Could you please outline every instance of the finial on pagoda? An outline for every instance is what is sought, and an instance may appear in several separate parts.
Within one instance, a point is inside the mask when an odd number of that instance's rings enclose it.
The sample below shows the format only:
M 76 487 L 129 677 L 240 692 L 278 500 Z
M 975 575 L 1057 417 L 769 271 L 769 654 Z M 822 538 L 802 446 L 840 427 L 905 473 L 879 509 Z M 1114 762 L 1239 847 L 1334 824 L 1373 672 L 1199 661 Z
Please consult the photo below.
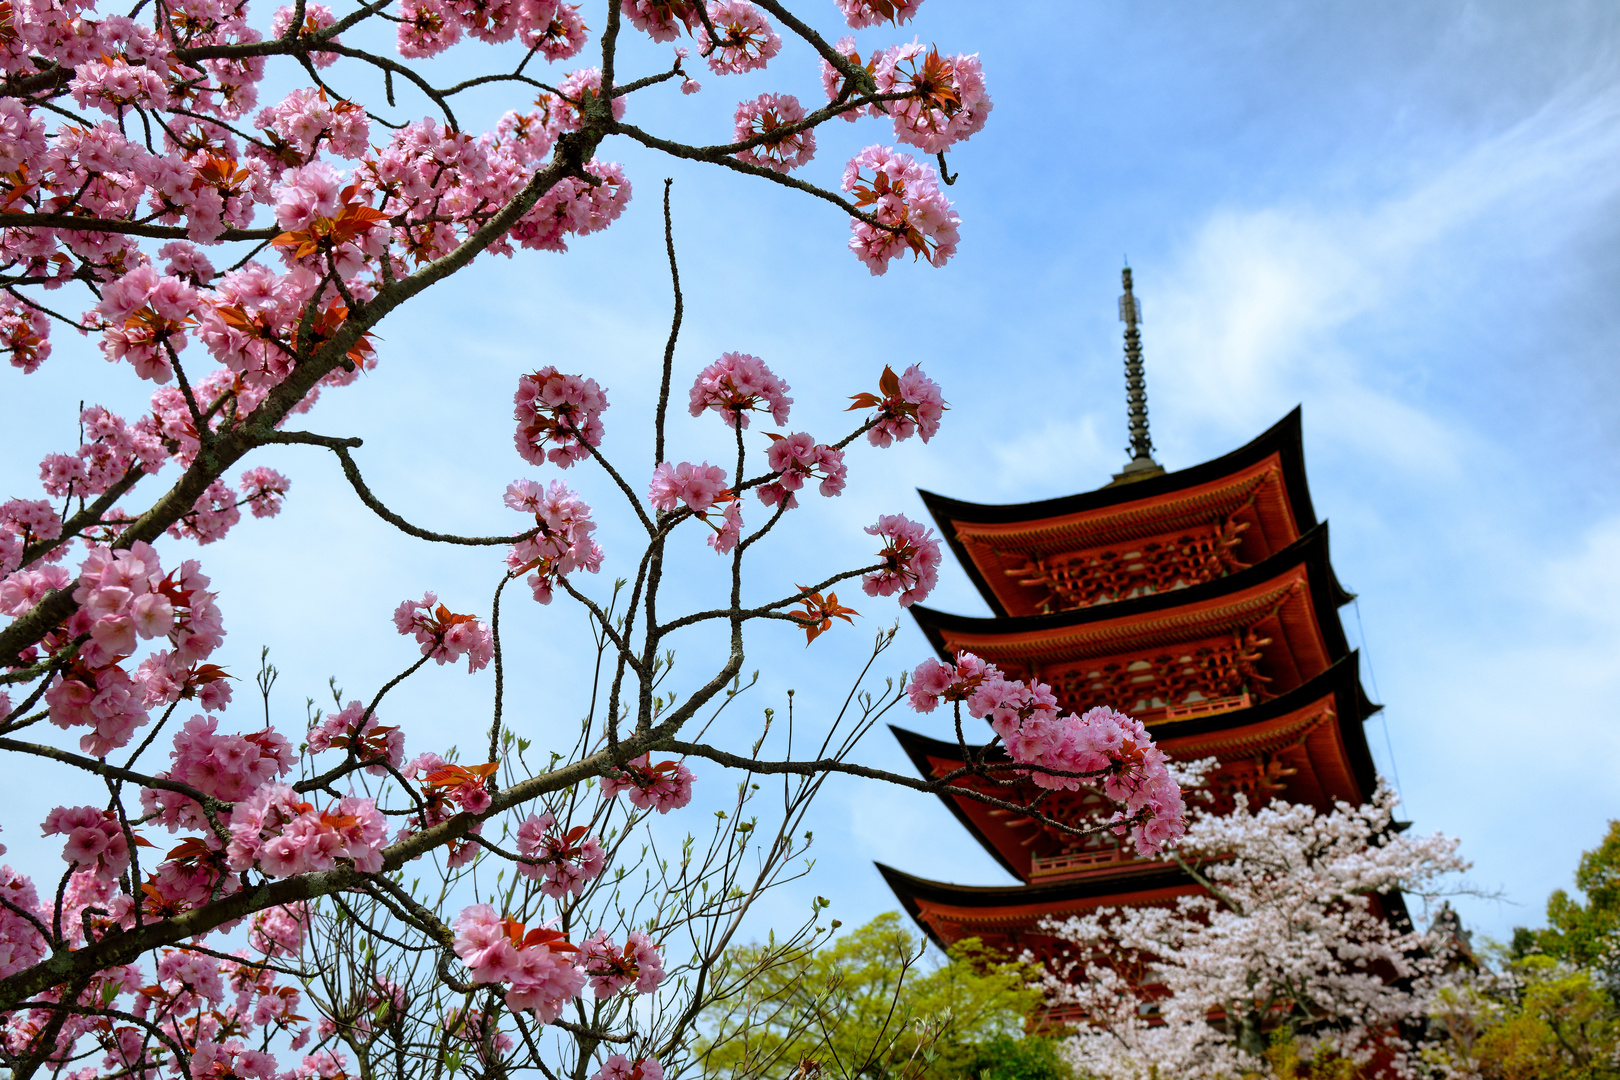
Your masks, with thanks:
M 1144 371 L 1139 328 L 1141 308 L 1132 291 L 1132 272 L 1128 265 L 1122 270 L 1123 294 L 1119 299 L 1119 317 L 1126 325 L 1124 341 L 1125 365 L 1131 460 L 1121 471 L 1113 476 L 1110 486 L 1131 482 L 1163 474 L 1165 470 L 1152 457 L 1153 446 L 1149 433 Z

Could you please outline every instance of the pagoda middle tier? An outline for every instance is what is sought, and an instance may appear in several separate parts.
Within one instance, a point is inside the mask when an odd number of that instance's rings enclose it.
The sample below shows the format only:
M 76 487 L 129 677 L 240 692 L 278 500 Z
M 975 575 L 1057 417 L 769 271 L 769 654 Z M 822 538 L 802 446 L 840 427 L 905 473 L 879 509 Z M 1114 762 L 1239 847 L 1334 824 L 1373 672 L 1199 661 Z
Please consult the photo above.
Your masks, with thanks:
M 1353 597 L 1338 582 L 1330 563 L 1327 524 L 1317 521 L 1306 487 L 1298 409 L 1248 445 L 1208 463 L 1068 497 L 1024 504 L 977 505 L 922 493 L 940 528 L 993 612 L 992 617 L 961 617 L 914 605 L 912 615 L 942 659 L 970 651 L 1014 678 L 1048 683 L 1067 712 L 1105 705 L 1139 718 L 1173 761 L 1216 760 L 1204 793 L 1219 814 L 1242 796 L 1253 806 L 1277 797 L 1327 810 L 1336 802 L 1362 804 L 1378 782 L 1361 725 L 1378 708 L 1366 698 L 1337 611 Z M 990 783 L 970 774 L 955 781 L 964 793 L 941 795 L 951 812 L 1020 885 L 975 887 L 924 881 L 884 867 L 885 876 L 908 911 L 943 945 L 971 933 L 1010 947 L 1030 945 L 1041 917 L 1102 905 L 1160 903 L 1200 888 L 1174 864 L 1139 858 L 1108 830 L 1078 836 L 1029 814 L 986 806 L 968 793 L 992 794 Z M 1045 817 L 1073 826 L 1105 819 L 1113 808 L 1091 790 L 1044 793 L 1026 780 L 1015 794 L 999 787 L 992 793 L 1003 801 L 1038 806 Z M 895 733 L 922 776 L 935 780 L 963 767 L 962 744 L 897 729 Z

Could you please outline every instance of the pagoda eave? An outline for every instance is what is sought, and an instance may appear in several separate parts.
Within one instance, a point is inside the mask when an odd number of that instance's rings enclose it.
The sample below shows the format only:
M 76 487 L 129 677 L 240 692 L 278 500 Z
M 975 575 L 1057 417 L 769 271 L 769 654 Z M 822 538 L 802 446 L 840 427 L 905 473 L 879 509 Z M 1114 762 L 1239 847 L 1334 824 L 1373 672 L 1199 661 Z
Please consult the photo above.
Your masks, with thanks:
M 1154 725 L 1155 742 L 1174 760 L 1185 761 L 1214 757 L 1225 766 L 1262 758 L 1292 771 L 1276 785 L 1291 801 L 1306 802 L 1324 811 L 1340 800 L 1359 805 L 1376 789 L 1376 773 L 1362 723 L 1380 708 L 1367 698 L 1359 679 L 1357 654 L 1351 653 L 1327 672 L 1288 694 L 1249 708 Z M 1028 882 L 1034 874 L 1032 839 L 1012 831 L 995 809 L 973 798 L 942 792 L 938 796 L 986 852 L 1014 877 Z M 961 745 L 891 725 L 891 730 L 923 779 L 934 779 L 963 767 Z M 1113 872 L 1113 866 L 1083 868 L 1075 872 L 1094 875 Z M 998 763 L 1007 761 L 999 746 L 985 760 Z
M 1183 703 L 1183 696 L 1143 705 L 1130 692 L 1145 680 L 1114 673 L 1114 692 L 1083 674 L 1108 663 L 1145 665 L 1174 668 L 1182 648 L 1229 653 L 1226 671 L 1242 651 L 1252 654 L 1243 663 L 1259 663 L 1264 686 L 1253 687 L 1263 697 L 1287 692 L 1320 674 L 1348 654 L 1348 643 L 1335 609 L 1350 598 L 1334 576 L 1330 562 L 1327 525 L 1323 522 L 1265 563 L 1198 585 L 1057 614 L 988 618 L 953 615 L 915 604 L 909 611 L 940 657 L 949 662 L 957 651 L 971 652 L 1001 668 L 1008 676 L 1052 683 L 1069 709 L 1105 703 L 1135 714 Z M 1238 679 L 1228 674 L 1219 681 L 1228 687 L 1188 685 L 1208 697 L 1239 693 Z
M 1255 498 L 1254 486 L 1268 476 L 1266 507 L 1258 522 L 1267 536 L 1263 558 L 1284 547 L 1317 524 L 1305 477 L 1299 407 L 1250 443 L 1224 456 L 1193 467 L 1066 497 L 1018 504 L 975 504 L 924 491 L 918 492 L 959 561 L 996 616 L 1015 614 L 1008 602 L 1019 591 L 1015 585 L 990 581 L 974 546 L 1005 544 L 1024 550 L 1055 550 L 1068 546 L 1119 542 L 1160 529 L 1176 529 L 1202 520 L 1221 507 Z
M 904 909 L 934 942 L 944 948 L 967 936 L 990 938 L 1027 933 L 1044 918 L 1063 918 L 1099 908 L 1172 902 L 1176 897 L 1203 892 L 1194 879 L 1180 868 L 1153 862 L 1102 878 L 1056 884 L 997 886 L 962 886 L 915 877 L 880 863 L 875 864 Z

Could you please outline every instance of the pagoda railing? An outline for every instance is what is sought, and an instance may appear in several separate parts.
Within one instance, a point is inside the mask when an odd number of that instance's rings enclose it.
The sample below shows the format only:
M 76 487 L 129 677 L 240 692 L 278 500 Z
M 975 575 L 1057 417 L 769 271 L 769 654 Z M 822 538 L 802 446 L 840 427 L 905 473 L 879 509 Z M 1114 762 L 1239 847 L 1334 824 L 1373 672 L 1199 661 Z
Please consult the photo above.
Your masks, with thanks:
M 1075 873 L 1107 866 L 1113 866 L 1138 861 L 1136 856 L 1123 847 L 1108 847 L 1090 851 L 1071 852 L 1046 856 L 1031 855 L 1030 879 Z
M 1249 708 L 1252 703 L 1251 695 L 1246 691 L 1239 695 L 1209 698 L 1195 702 L 1169 706 L 1154 721 L 1182 720 Z

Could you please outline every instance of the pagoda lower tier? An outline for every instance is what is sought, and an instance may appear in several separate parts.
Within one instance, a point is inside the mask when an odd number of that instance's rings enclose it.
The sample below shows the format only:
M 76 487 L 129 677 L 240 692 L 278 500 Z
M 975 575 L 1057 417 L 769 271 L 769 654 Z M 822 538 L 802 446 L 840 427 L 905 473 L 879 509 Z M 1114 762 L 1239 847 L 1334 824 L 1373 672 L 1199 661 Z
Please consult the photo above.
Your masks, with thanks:
M 1206 808 L 1225 813 L 1240 793 L 1252 807 L 1277 798 L 1327 811 L 1338 801 L 1358 806 L 1371 795 L 1378 781 L 1362 725 L 1379 708 L 1367 699 L 1358 676 L 1358 654 L 1350 653 L 1323 673 L 1287 694 L 1250 707 L 1163 720 L 1151 727 L 1155 742 L 1174 762 L 1214 759 L 1218 764 L 1205 783 Z M 1135 857 L 1131 849 L 1109 831 L 1078 837 L 1031 816 L 981 802 L 968 795 L 941 794 L 942 801 L 988 853 L 1014 877 L 1031 884 L 1117 876 L 1123 872 L 1164 865 Z M 1012 789 L 966 775 L 956 785 L 1003 801 L 1036 806 L 1045 816 L 1068 823 L 1106 818 L 1114 808 L 1090 787 L 1071 792 L 1044 792 L 1027 781 Z M 922 777 L 935 780 L 964 768 L 962 744 L 890 727 Z M 997 745 L 985 753 L 986 762 L 1005 763 L 1005 755 Z
M 1335 577 L 1330 563 L 1327 525 L 1323 522 L 1260 564 L 1199 585 L 1056 614 L 992 618 L 955 616 L 917 605 L 909 610 L 942 659 L 964 650 L 995 664 L 1009 677 L 1051 684 L 1063 708 L 1079 712 L 1099 704 L 1117 708 L 1152 726 L 1161 721 L 1245 707 L 1289 693 L 1327 671 L 1349 651 L 1336 609 L 1352 598 Z
M 985 945 L 1012 957 L 1027 950 L 1040 960 L 1060 954 L 1063 945 L 1040 925 L 1047 919 L 1059 920 L 1085 914 L 1098 908 L 1172 904 L 1177 897 L 1202 893 L 1203 889 L 1181 868 L 1161 863 L 1146 863 L 1102 876 L 1059 882 L 1024 885 L 968 886 L 944 883 L 912 876 L 880 863 L 876 866 L 907 912 L 941 949 L 967 937 L 979 938 Z M 1373 913 L 1400 927 L 1410 927 L 1410 915 L 1399 891 L 1371 896 Z

